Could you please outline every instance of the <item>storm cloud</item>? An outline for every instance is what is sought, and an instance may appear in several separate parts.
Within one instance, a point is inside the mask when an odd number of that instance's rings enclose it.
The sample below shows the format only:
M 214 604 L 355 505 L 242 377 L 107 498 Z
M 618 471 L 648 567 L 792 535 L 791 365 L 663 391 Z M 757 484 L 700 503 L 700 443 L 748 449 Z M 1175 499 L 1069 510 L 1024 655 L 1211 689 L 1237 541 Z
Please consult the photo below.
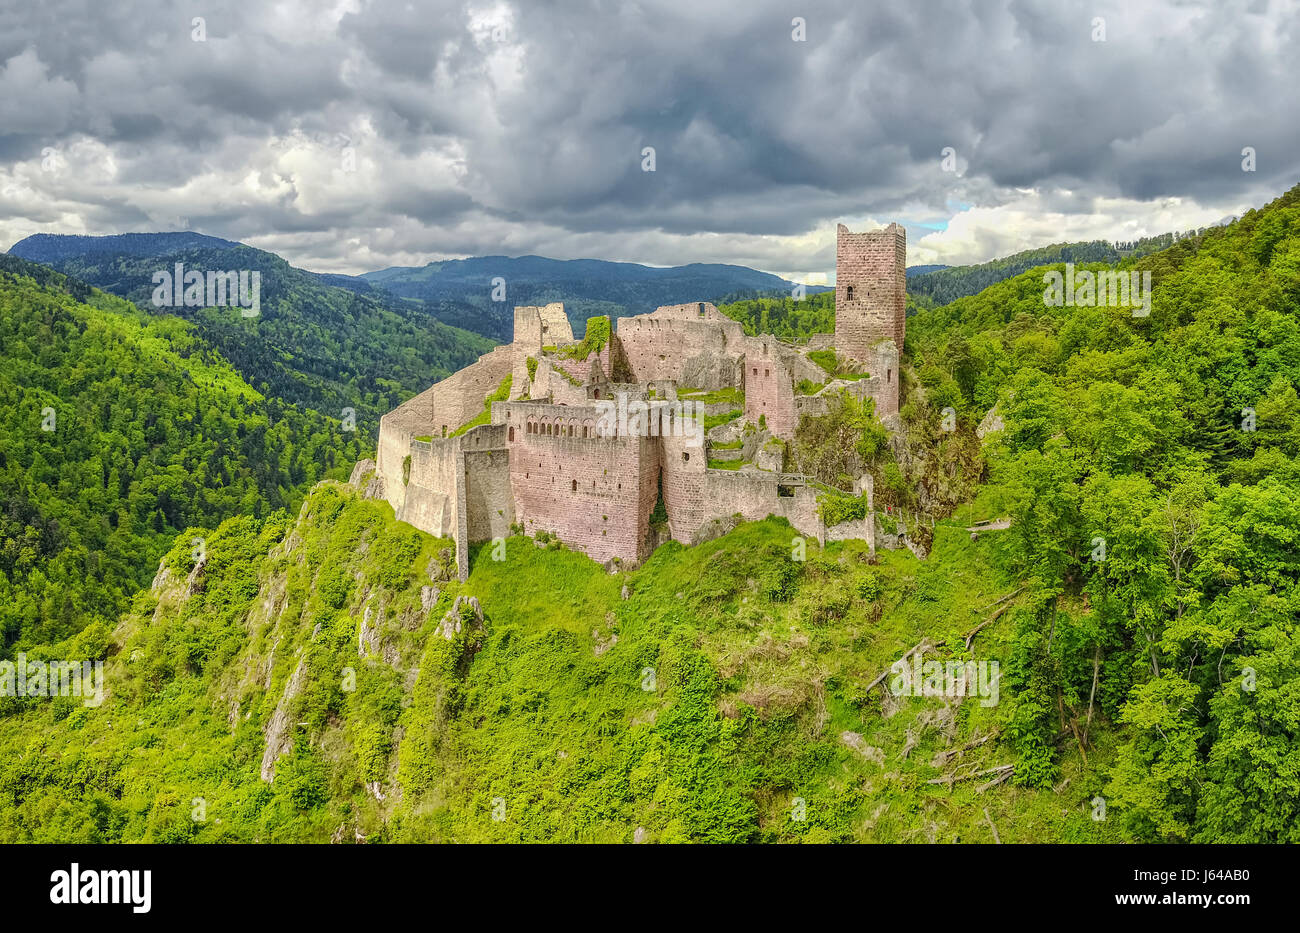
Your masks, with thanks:
M 1299 5 L 1294 2 L 1145 3 L 993 2 L 563 2 L 407 3 L 394 0 L 272 3 L 46 0 L 0 7 L 0 245 L 36 232 L 89 233 L 191 229 L 268 248 L 309 269 L 351 272 L 463 255 L 534 253 L 655 263 L 736 262 L 813 281 L 833 268 L 834 223 L 863 227 L 898 219 L 908 227 L 910 262 L 969 262 L 1066 239 L 1127 238 L 1210 224 L 1271 199 L 1300 178 Z M 1241 169 L 1246 147 L 1255 152 L 1255 172 Z M 646 147 L 654 148 L 654 172 L 644 171 Z

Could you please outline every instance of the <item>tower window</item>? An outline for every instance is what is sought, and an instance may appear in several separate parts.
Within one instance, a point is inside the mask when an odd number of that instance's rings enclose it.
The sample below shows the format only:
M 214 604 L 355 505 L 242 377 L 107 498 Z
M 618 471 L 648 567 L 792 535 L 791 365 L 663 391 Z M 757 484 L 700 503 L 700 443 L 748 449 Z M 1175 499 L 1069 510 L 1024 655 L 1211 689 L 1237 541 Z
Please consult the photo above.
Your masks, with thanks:
M 577 484 L 576 479 L 571 481 L 571 491 L 576 492 L 577 488 Z
M 699 316 L 704 316 L 706 312 L 705 305 L 706 304 L 702 303 L 698 303 L 698 312 Z
M 846 300 L 851 302 L 854 298 L 854 287 L 850 285 L 846 287 Z
M 891 369 L 887 369 L 887 383 L 888 385 L 891 381 L 892 375 L 892 371 Z

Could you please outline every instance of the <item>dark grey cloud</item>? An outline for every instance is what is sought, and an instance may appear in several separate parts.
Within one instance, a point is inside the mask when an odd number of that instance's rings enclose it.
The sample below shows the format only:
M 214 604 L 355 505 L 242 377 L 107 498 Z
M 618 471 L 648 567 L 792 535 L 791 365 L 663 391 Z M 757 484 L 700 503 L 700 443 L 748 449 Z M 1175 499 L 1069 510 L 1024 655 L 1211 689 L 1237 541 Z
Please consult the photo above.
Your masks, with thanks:
M 739 261 L 784 273 L 813 274 L 831 267 L 834 221 L 862 224 L 900 219 L 910 226 L 914 260 L 968 261 L 1069 236 L 1127 236 L 1206 223 L 1281 192 L 1300 176 L 1300 100 L 1293 91 L 1300 40 L 1300 9 L 1294 1 L 1063 4 L 1054 0 L 886 3 L 734 2 L 408 2 L 401 0 L 278 3 L 49 0 L 0 10 L 0 244 L 36 231 L 101 233 L 185 227 L 274 248 L 301 265 L 348 270 L 474 253 L 526 252 L 658 262 Z M 1241 172 L 1241 150 L 1257 151 L 1258 171 Z M 944 147 L 955 149 L 959 172 L 942 170 Z M 656 172 L 642 172 L 642 149 L 655 149 Z M 806 42 L 791 39 L 796 16 L 805 22 Z M 203 18 L 204 41 L 194 41 L 194 16 Z

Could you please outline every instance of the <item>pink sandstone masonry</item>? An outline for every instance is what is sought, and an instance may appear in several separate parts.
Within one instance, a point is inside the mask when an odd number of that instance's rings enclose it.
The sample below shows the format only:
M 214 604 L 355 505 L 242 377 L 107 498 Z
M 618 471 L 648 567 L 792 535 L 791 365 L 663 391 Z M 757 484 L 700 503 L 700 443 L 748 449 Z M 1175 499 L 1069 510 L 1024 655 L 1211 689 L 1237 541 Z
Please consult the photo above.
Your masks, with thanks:
M 835 345 L 838 352 L 864 363 L 870 361 L 870 348 L 883 339 L 893 340 L 900 351 L 904 344 L 906 277 L 906 237 L 904 229 L 895 223 L 880 231 L 852 233 L 842 224 L 837 225 L 837 255 Z
M 819 487 L 802 475 L 781 472 L 783 443 L 793 439 L 801 416 L 824 414 L 840 390 L 875 399 L 877 416 L 888 426 L 897 424 L 900 350 L 904 340 L 905 238 L 902 228 L 893 223 L 883 231 L 857 234 L 837 228 L 836 334 L 816 336 L 801 348 L 767 336 L 752 337 L 708 301 L 661 307 L 652 313 L 621 319 L 605 344 L 590 352 L 575 340 L 562 303 L 515 309 L 514 338 L 381 418 L 374 489 L 391 503 L 399 520 L 455 541 L 459 576 L 466 578 L 469 545 L 507 536 L 520 526 L 531 536 L 545 531 L 603 563 L 639 563 L 662 539 L 694 544 L 735 520 L 783 516 L 798 533 L 822 542 L 862 536 L 874 544 L 874 515 L 827 529 L 818 510 Z M 602 421 L 603 405 L 618 398 L 645 404 L 665 419 L 663 431 L 643 432 Z M 700 411 L 719 416 L 736 408 L 726 390 L 743 392 L 743 417 L 715 428 L 706 439 L 702 424 L 686 419 L 679 389 L 687 402 L 700 393 L 722 393 Z M 831 348 L 869 374 L 856 380 L 831 379 L 806 353 Z M 493 402 L 487 423 L 456 433 L 484 411 L 485 398 L 511 377 L 509 400 Z M 720 460 L 749 460 L 740 470 L 710 467 L 714 454 Z M 651 519 L 661 498 L 667 523 L 653 527 Z M 799 395 L 798 386 L 826 382 L 817 394 Z M 870 498 L 870 476 L 859 484 Z

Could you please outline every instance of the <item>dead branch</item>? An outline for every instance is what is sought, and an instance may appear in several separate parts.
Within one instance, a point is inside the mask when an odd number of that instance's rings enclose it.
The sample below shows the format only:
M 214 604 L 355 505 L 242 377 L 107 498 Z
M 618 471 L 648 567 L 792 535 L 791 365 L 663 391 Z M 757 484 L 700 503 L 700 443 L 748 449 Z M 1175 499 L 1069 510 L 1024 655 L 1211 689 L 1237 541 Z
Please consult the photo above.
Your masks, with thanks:
M 983 812 L 984 816 L 992 832 L 994 838 L 995 844 L 1001 844 L 1000 838 L 996 828 L 989 814 L 987 807 L 984 807 Z
M 919 651 L 922 655 L 932 647 L 927 638 L 923 640 L 907 652 L 897 661 L 892 664 L 865 688 L 865 692 L 869 692 L 883 681 L 890 673 L 894 672 L 895 667 L 900 664 L 905 663 L 911 656 Z
M 976 788 L 976 794 L 982 794 L 987 790 L 1010 779 L 1014 773 L 1014 766 L 1008 765 L 1006 770 L 1001 773 L 992 780 Z
M 930 779 L 925 783 L 933 785 L 944 784 L 950 785 L 986 775 L 995 774 L 999 775 L 995 780 L 976 790 L 981 793 L 989 787 L 1006 780 L 1014 774 L 1014 763 L 1009 763 L 992 768 L 981 770 L 973 770 L 963 775 L 958 776 L 952 773 L 944 775 L 938 778 Z
M 975 611 L 976 615 L 982 613 L 1022 593 L 1028 586 L 1024 585 L 1014 592 L 1007 594 L 991 603 Z
M 1093 716 L 1094 701 L 1098 682 L 1098 678 L 1101 659 L 1100 653 L 1101 649 L 1100 644 L 1095 647 L 1094 656 L 1094 670 L 1087 714 L 1087 717 L 1083 734 L 1085 739 L 1087 738 Z
M 965 635 L 965 646 L 968 651 L 973 643 L 974 637 L 979 631 L 999 618 L 1008 609 L 1012 607 L 1009 604 L 999 609 L 991 616 L 986 620 L 978 625 Z
M 940 751 L 933 761 L 933 765 L 937 767 L 945 765 L 952 759 L 970 750 L 986 743 L 998 734 L 995 732 L 991 732 L 972 740 L 957 748 Z

